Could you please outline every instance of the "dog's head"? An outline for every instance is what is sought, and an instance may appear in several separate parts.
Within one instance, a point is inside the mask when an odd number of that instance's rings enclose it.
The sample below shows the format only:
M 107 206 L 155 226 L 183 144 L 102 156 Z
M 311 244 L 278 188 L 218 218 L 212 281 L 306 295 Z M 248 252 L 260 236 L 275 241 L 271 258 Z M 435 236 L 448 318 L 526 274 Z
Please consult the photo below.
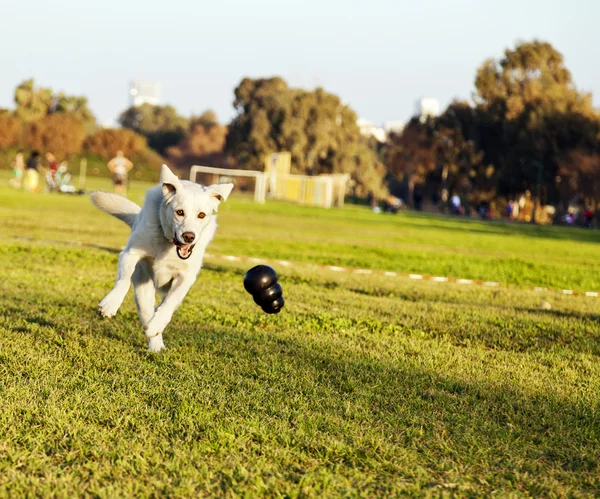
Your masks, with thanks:
M 164 164 L 161 169 L 160 181 L 164 200 L 163 209 L 161 209 L 161 221 L 165 237 L 175 244 L 179 258 L 186 259 L 191 256 L 194 246 L 199 239 L 202 232 L 213 221 L 221 202 L 227 199 L 233 188 L 233 184 L 217 184 L 206 187 L 187 181 L 181 180 Z

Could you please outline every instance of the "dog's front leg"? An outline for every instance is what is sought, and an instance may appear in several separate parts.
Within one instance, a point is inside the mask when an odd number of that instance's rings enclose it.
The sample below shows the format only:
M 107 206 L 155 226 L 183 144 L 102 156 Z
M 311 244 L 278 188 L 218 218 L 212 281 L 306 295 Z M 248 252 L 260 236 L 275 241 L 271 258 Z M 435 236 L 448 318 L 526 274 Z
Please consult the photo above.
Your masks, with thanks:
M 196 276 L 179 276 L 174 279 L 171 288 L 149 322 L 145 332 L 146 336 L 149 340 L 149 350 L 154 351 L 161 350 L 164 346 L 162 339 L 162 333 L 170 321 L 174 312 L 181 304 L 189 290 L 196 280 Z
M 122 303 L 130 287 L 131 279 L 137 264 L 143 255 L 139 252 L 126 249 L 120 253 L 117 279 L 115 285 L 111 291 L 99 304 L 99 310 L 104 317 L 114 317 L 118 309 Z

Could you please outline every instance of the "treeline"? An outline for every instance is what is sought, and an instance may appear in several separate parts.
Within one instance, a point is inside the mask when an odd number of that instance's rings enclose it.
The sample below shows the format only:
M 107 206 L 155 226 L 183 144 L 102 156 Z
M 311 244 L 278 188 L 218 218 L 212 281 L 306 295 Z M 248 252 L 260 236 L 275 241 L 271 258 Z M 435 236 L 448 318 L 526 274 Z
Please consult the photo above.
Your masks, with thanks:
M 471 102 L 454 102 L 438 117 L 414 117 L 400 134 L 391 134 L 383 144 L 361 135 L 355 112 L 337 96 L 320 88 L 310 91 L 289 87 L 282 78 L 243 79 L 234 90 L 235 118 L 227 125 L 220 124 L 212 111 L 185 119 L 171 106 L 142 105 L 125 110 L 118 119 L 122 129 L 99 129 L 84 97 L 53 93 L 50 89 L 36 88 L 32 79 L 20 85 L 15 92 L 16 110 L 0 112 L 0 151 L 16 146 L 46 150 L 65 157 L 87 154 L 108 160 L 119 148 L 128 156 L 149 166 L 154 176 L 163 160 L 182 170 L 194 164 L 261 170 L 270 152 L 291 151 L 293 172 L 304 174 L 349 173 L 352 179 L 350 193 L 357 197 L 383 199 L 390 192 L 413 206 L 418 198 L 443 204 L 456 193 L 467 207 L 487 203 L 499 206 L 528 192 L 543 204 L 554 204 L 565 210 L 568 204 L 580 202 L 595 208 L 600 200 L 600 117 L 592 105 L 591 96 L 577 90 L 560 54 L 548 43 L 533 41 L 508 49 L 500 60 L 489 59 L 476 71 L 474 96 Z
M 15 102 L 16 106 L 14 110 L 0 110 L 0 151 L 15 149 L 37 150 L 43 152 L 51 152 L 60 160 L 71 160 L 83 155 L 90 156 L 106 161 L 113 157 L 117 150 L 121 150 L 137 164 L 134 173 L 137 178 L 156 180 L 158 169 L 164 159 L 149 147 L 145 137 L 128 129 L 106 129 L 98 127 L 94 116 L 88 106 L 87 98 L 80 96 L 70 96 L 63 93 L 54 93 L 51 89 L 35 87 L 33 79 L 21 83 L 15 90 Z
M 388 169 L 391 188 L 414 205 L 415 195 L 436 200 L 445 195 L 459 194 L 472 206 L 485 202 L 501 205 L 529 191 L 532 196 L 539 196 L 540 204 L 553 204 L 563 211 L 570 205 L 578 204 L 596 208 L 600 199 L 600 118 L 592 103 L 591 95 L 578 91 L 560 53 L 547 43 L 536 41 L 521 44 L 507 51 L 500 60 L 487 60 L 476 72 L 473 102 L 453 102 L 440 117 L 424 120 L 412 119 L 401 134 L 391 135 L 380 153 Z

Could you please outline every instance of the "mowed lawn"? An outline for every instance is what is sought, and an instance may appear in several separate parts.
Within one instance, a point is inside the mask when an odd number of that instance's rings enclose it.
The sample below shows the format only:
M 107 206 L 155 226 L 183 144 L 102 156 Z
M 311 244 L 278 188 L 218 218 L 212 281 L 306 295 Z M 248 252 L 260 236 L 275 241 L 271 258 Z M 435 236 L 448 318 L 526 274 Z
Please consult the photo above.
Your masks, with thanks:
M 148 354 L 130 292 L 117 318 L 106 321 L 97 315 L 97 304 L 113 285 L 119 248 L 126 242 L 128 227 L 93 208 L 87 197 L 21 193 L 0 187 L 0 496 L 190 497 L 207 495 L 308 497 L 424 495 L 436 496 L 597 496 L 600 492 L 600 298 L 533 292 L 531 286 L 600 291 L 599 237 L 598 232 L 461 220 L 417 214 L 377 215 L 357 206 L 330 211 L 272 202 L 260 207 L 237 193 L 220 208 L 220 228 L 210 253 L 289 260 L 300 265 L 277 266 L 287 301 L 281 315 L 263 314 L 242 287 L 242 276 L 251 265 L 211 258 L 165 334 L 166 352 Z M 501 281 L 504 286 L 492 288 L 327 271 L 308 264 L 321 264 Z M 141 202 L 145 185 L 133 187 L 130 198 Z M 55 241 L 77 241 L 97 246 L 76 246 Z M 108 187 L 108 183 L 95 179 L 91 187 Z

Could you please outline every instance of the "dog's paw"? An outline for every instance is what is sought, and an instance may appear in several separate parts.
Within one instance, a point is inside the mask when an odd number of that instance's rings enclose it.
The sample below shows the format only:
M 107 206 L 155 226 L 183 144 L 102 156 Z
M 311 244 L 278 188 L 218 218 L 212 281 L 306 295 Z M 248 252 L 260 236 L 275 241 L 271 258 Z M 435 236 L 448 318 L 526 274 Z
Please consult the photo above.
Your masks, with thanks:
M 168 324 L 168 319 L 163 316 L 158 310 L 152 318 L 148 323 L 145 331 L 146 337 L 151 338 L 162 334 L 164 330 Z
M 149 352 L 158 352 L 166 348 L 163 341 L 162 334 L 148 339 L 148 348 Z
M 99 306 L 99 310 L 100 314 L 104 317 L 110 318 L 115 316 L 122 302 L 111 292 L 100 302 Z

